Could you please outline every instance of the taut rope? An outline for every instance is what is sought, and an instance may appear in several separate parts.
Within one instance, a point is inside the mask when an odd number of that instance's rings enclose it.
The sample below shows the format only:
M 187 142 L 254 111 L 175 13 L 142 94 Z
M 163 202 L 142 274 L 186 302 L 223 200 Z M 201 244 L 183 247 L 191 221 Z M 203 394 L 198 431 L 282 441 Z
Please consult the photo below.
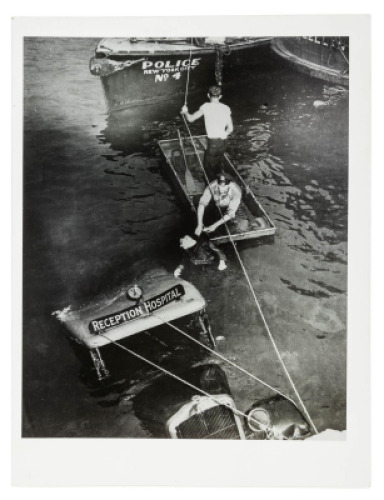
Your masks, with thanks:
M 230 405 L 220 401 L 210 394 L 202 389 L 192 384 L 184 379 L 162 367 L 153 362 L 119 343 L 119 342 L 113 340 L 101 333 L 97 333 L 99 335 L 118 347 L 144 362 L 168 375 L 169 376 L 188 386 L 194 390 L 206 396 L 212 400 L 219 405 L 225 406 L 231 410 L 234 413 L 240 416 L 244 417 L 248 420 L 252 420 L 261 426 L 265 425 L 253 417 L 247 415 L 236 408 L 234 408 Z
M 168 322 L 156 314 L 152 313 L 152 315 L 156 317 L 162 321 L 162 322 L 175 330 L 194 342 L 205 349 L 212 354 L 221 359 L 227 363 L 231 365 L 251 378 L 257 381 L 269 389 L 283 397 L 288 400 L 296 406 L 296 403 L 282 392 L 279 390 L 273 387 L 256 376 L 246 370 L 230 360 L 216 351 L 207 346 L 184 331 L 172 324 L 173 323 Z
M 184 105 L 187 105 L 188 95 L 189 88 L 190 72 L 191 59 L 192 51 L 192 47 L 190 47 L 189 54 L 189 61 L 188 66 L 186 83 L 185 96 Z M 192 38 L 191 40 L 191 46 L 192 44 Z
M 293 389 L 296 396 L 302 407 L 304 412 L 308 419 L 316 434 L 318 434 L 318 431 L 309 414 L 304 403 L 301 398 L 294 383 L 282 358 L 268 325 L 253 287 L 247 272 L 228 227 L 226 221 L 224 224 L 230 241 L 233 247 L 249 287 L 255 303 L 265 328 L 273 346 L 279 361 Z M 201 167 L 208 186 L 210 186 L 208 177 L 197 150 L 195 142 L 185 117 L 182 114 L 185 125 L 190 137 L 190 139 Z M 221 208 L 218 206 L 222 219 L 223 215 Z

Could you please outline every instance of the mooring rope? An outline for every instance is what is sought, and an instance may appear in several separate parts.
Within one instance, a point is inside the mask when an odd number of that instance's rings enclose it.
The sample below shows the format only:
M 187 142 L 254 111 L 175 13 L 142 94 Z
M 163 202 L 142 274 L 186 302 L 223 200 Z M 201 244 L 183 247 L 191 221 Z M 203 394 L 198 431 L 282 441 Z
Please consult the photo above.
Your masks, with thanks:
M 257 381 L 269 389 L 283 397 L 288 400 L 296 406 L 296 403 L 289 397 L 279 390 L 275 388 L 253 374 L 243 368 L 232 361 L 198 340 L 181 329 L 159 316 L 154 313 L 150 313 L 154 316 L 161 320 L 165 324 L 172 328 L 194 342 L 205 349 L 212 354 L 226 362 L 245 374 L 251 378 Z
M 264 424 L 253 417 L 250 416 L 233 407 L 229 404 L 222 402 L 207 392 L 175 374 L 157 364 L 123 345 L 118 342 L 113 340 L 104 334 L 99 332 L 98 335 L 125 351 L 137 358 L 171 377 L 188 386 L 194 390 L 204 395 L 212 400 L 219 405 L 225 406 L 238 415 L 245 417 L 248 421 L 251 420 L 263 427 Z
M 341 54 L 349 66 L 349 61 L 345 54 L 344 55 L 344 51 L 341 48 L 339 45 L 338 48 Z
M 215 78 L 217 85 L 221 86 L 222 85 L 223 73 L 222 75 L 223 65 L 223 53 L 221 50 L 219 45 L 215 45 L 216 58 L 215 63 Z
M 189 88 L 190 72 L 191 58 L 192 52 L 192 48 L 193 47 L 191 46 L 189 52 L 189 61 L 188 66 L 186 83 L 185 96 L 184 105 L 187 105 L 188 95 Z M 191 40 L 191 45 L 192 45 L 192 39 Z
M 230 241 L 232 245 L 250 289 L 255 303 L 263 323 L 274 349 L 280 363 L 293 389 L 296 396 L 316 434 L 318 434 L 317 429 L 310 416 L 304 403 L 301 398 L 284 362 L 270 330 L 251 282 L 247 272 L 228 227 L 227 223 L 223 222 L 225 227 Z M 204 167 L 199 156 L 194 139 L 184 115 L 182 114 L 185 125 L 190 137 L 190 139 L 207 183 L 211 191 L 212 199 L 214 199 L 209 180 Z M 217 205 L 221 215 L 222 219 L 223 215 L 221 208 Z

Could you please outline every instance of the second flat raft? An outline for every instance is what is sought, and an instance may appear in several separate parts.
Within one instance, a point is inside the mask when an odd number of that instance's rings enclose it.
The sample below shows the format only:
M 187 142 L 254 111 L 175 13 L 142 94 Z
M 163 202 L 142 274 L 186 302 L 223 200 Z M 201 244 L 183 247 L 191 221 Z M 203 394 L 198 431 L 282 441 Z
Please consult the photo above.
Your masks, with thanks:
M 184 153 L 178 139 L 163 140 L 157 141 L 165 161 L 165 166 L 178 195 L 181 199 L 192 211 L 196 213 L 199 200 L 207 185 L 202 167 L 204 160 L 204 154 L 207 147 L 207 136 L 194 136 L 194 146 L 190 138 L 182 138 Z M 234 241 L 255 239 L 275 235 L 276 227 L 260 203 L 237 171 L 233 166 L 226 154 L 225 172 L 231 179 L 239 185 L 242 190 L 242 201 L 234 219 L 231 220 L 226 224 Z M 218 244 L 227 243 L 230 239 L 223 225 L 209 238 Z M 197 158 L 196 149 L 200 160 Z M 187 166 L 185 165 L 184 154 Z

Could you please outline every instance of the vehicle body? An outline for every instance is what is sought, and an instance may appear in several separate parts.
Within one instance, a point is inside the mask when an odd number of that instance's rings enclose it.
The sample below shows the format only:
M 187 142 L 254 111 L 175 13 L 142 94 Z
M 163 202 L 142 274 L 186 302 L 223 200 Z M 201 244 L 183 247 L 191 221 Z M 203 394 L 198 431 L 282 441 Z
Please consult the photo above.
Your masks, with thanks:
M 207 183 L 201 165 L 204 161 L 204 154 L 207 147 L 207 136 L 194 136 L 194 145 L 189 137 L 182 139 L 183 151 L 178 139 L 163 140 L 157 141 L 165 161 L 164 166 L 177 193 L 182 202 L 195 214 L 201 196 L 206 188 Z M 276 229 L 275 225 L 253 193 L 246 185 L 239 173 L 234 168 L 226 155 L 225 171 L 242 189 L 242 201 L 234 219 L 228 221 L 227 225 L 232 237 L 233 241 L 246 240 L 275 235 Z M 227 243 L 230 239 L 223 225 L 210 239 L 218 244 Z M 187 167 L 184 160 L 184 153 L 187 164 Z
M 210 39 L 206 38 L 108 38 L 100 41 L 90 62 L 90 70 L 92 74 L 101 78 L 108 112 L 114 112 L 137 106 L 154 104 L 158 105 L 161 101 L 178 100 L 180 105 L 186 89 L 187 78 L 190 93 L 218 82 L 224 66 L 226 78 L 231 77 L 231 68 L 243 65 L 254 65 L 269 55 L 271 37 L 258 38 L 250 37 Z
M 241 418 L 236 413 L 236 406 L 230 392 L 228 381 L 224 371 L 219 365 L 212 363 L 205 363 L 200 365 L 190 367 L 176 373 L 180 380 L 173 379 L 167 375 L 161 375 L 131 399 L 133 412 L 150 435 L 157 438 L 188 439 L 246 439 Z M 185 385 L 179 380 L 186 381 Z
M 200 293 L 191 283 L 168 274 L 151 275 L 147 274 L 133 284 L 129 284 L 93 300 L 90 304 L 74 310 L 69 307 L 55 313 L 58 318 L 65 326 L 70 338 L 89 352 L 99 380 L 103 379 L 109 375 L 109 370 L 105 364 L 101 351 L 107 346 L 138 334 L 150 331 L 159 333 L 159 338 L 163 335 L 164 329 L 170 329 L 169 323 L 183 329 L 191 335 L 198 336 L 200 340 L 213 348 L 214 340 L 206 311 L 206 302 Z
M 320 37 L 308 36 L 306 37 L 295 37 L 275 38 L 271 44 L 272 49 L 276 54 L 284 59 L 287 63 L 301 72 L 329 82 L 349 87 L 349 41 L 348 37 Z
M 298 440 L 306 438 L 311 434 L 309 425 L 299 410 L 292 402 L 280 395 L 276 395 L 259 401 L 253 405 L 248 412 L 247 425 L 253 435 L 253 439 L 260 440 Z
M 121 405 L 128 401 L 132 406 L 132 410 L 143 426 L 152 437 L 178 439 L 231 439 L 280 440 L 293 440 L 304 439 L 310 435 L 310 427 L 295 405 L 281 396 L 270 397 L 255 404 L 245 418 L 237 408 L 225 372 L 221 366 L 213 362 L 205 362 L 176 373 L 180 380 L 173 379 L 166 375 L 161 375 L 139 392 L 121 400 Z

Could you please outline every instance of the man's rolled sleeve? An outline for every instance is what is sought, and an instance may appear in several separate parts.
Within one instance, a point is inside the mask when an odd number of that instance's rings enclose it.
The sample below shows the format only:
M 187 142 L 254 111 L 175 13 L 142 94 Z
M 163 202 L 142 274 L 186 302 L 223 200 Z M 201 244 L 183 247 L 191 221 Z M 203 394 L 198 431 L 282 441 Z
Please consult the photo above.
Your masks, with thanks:
M 209 186 L 208 185 L 204 191 L 204 192 L 199 201 L 199 205 L 200 204 L 206 207 L 208 205 L 212 198 L 212 194 Z

